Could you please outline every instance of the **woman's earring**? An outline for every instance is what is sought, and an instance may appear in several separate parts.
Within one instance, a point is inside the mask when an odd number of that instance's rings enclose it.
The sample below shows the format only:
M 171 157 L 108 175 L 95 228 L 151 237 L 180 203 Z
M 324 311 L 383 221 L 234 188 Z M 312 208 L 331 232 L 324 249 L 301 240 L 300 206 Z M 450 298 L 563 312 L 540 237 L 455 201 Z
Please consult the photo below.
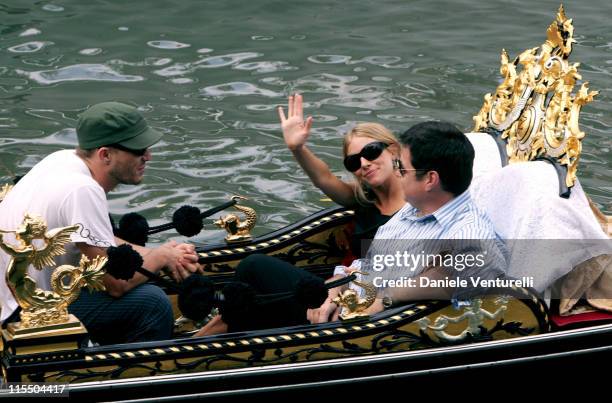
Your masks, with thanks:
M 399 170 L 402 166 L 401 162 L 400 160 L 396 158 L 397 159 L 393 159 L 392 164 L 393 162 L 393 169 L 395 170 Z

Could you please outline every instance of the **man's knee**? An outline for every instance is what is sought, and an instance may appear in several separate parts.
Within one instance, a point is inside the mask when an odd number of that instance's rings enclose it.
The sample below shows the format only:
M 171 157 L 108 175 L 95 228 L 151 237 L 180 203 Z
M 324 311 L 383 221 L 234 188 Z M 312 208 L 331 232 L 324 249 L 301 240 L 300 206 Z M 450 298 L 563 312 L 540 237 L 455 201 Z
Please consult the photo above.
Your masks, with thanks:
M 135 335 L 133 337 L 141 341 L 166 339 L 171 337 L 174 319 L 173 316 L 172 305 L 163 290 L 156 286 L 151 284 L 144 284 L 130 291 L 127 296 L 133 304 L 134 311 L 137 312 Z
M 150 284 L 144 284 L 132 290 L 137 294 L 137 300 L 142 301 L 137 304 L 143 312 L 143 316 L 150 315 L 157 315 L 161 317 L 168 317 L 172 320 L 172 306 L 169 299 L 163 290 L 157 286 Z

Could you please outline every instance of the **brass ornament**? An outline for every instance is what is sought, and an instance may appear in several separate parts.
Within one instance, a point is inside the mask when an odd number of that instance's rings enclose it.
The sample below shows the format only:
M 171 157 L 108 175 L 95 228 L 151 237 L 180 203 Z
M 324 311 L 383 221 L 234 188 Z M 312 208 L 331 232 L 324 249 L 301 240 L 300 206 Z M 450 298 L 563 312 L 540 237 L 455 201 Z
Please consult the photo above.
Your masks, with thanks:
M 229 214 L 214 221 L 213 224 L 226 230 L 228 234 L 225 238 L 226 242 L 230 243 L 248 241 L 252 239 L 250 232 L 255 226 L 257 219 L 257 215 L 254 209 L 236 204 L 233 207 L 237 210 L 245 214 L 245 221 L 241 222 L 240 217 L 235 214 Z M 249 200 L 245 197 L 236 195 L 231 198 L 238 203 L 238 200 Z
M 421 330 L 431 330 L 439 339 L 451 342 L 455 342 L 463 340 L 470 335 L 475 336 L 481 333 L 485 319 L 493 319 L 503 318 L 504 314 L 507 309 L 508 302 L 508 298 L 503 296 L 496 299 L 495 304 L 500 306 L 493 314 L 482 307 L 482 299 L 478 298 L 474 298 L 464 309 L 463 313 L 456 317 L 451 317 L 444 315 L 437 316 L 432 326 L 428 317 L 421 318 L 417 322 Z M 463 331 L 456 335 L 452 335 L 445 331 L 450 324 L 459 323 L 467 319 L 467 326 Z
M 572 19 L 568 19 L 561 5 L 555 19 L 547 29 L 547 39 L 541 46 L 525 50 L 510 63 L 506 50 L 502 50 L 500 72 L 504 79 L 493 94 L 485 94 L 483 107 L 473 119 L 475 123 L 474 132 L 493 130 L 501 133 L 501 138 L 506 140 L 506 149 L 510 163 L 529 161 L 541 157 L 552 157 L 561 165 L 567 167 L 566 186 L 571 187 L 575 183 L 577 167 L 581 152 L 582 140 L 586 134 L 579 127 L 579 116 L 582 107 L 593 100 L 599 91 L 589 91 L 587 82 L 582 83 L 577 93 L 572 94 L 575 86 L 582 78 L 578 71 L 579 63 L 570 64 L 568 60 L 574 41 Z
M 19 306 L 23 309 L 20 313 L 20 324 L 16 325 L 16 329 L 24 329 L 37 328 L 69 322 L 70 318 L 67 309 L 68 305 L 78 297 L 82 286 L 86 286 L 92 290 L 104 290 L 103 279 L 104 273 L 102 269 L 107 259 L 103 257 L 97 257 L 91 263 L 87 257 L 82 256 L 79 267 L 64 265 L 57 267 L 51 277 L 51 292 L 38 288 L 36 282 L 28 274 L 28 266 L 33 265 L 36 270 L 41 270 L 45 267 L 55 265 L 54 258 L 65 253 L 64 246 L 70 242 L 70 234 L 78 229 L 78 225 L 54 229 L 47 232 L 47 226 L 42 218 L 26 214 L 22 223 L 16 231 L 0 231 L 0 247 L 11 257 L 6 272 L 6 281 Z M 19 245 L 8 244 L 3 237 L 2 233 L 13 233 Z M 34 244 L 33 240 L 42 240 L 42 247 Z
M 364 289 L 366 293 L 366 297 L 361 299 L 356 290 L 350 289 L 346 290 L 340 295 L 331 301 L 335 303 L 342 308 L 340 319 L 345 320 L 351 320 L 359 318 L 367 318 L 370 316 L 366 311 L 375 301 L 377 293 L 376 287 L 372 284 L 355 280 L 352 280 L 354 284 Z M 351 273 L 358 273 L 364 275 L 368 275 L 368 273 L 358 271 L 354 271 Z
M 5 184 L 0 187 L 0 201 L 1 203 L 13 187 L 13 185 Z

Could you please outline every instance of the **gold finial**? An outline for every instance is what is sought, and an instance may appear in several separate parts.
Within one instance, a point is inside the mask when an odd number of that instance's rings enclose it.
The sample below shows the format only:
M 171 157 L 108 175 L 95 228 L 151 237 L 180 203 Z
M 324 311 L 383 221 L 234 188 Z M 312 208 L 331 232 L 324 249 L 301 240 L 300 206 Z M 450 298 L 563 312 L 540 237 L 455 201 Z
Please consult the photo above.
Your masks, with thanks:
M 235 204 L 233 208 L 245 214 L 245 221 L 241 222 L 240 218 L 235 214 L 229 214 L 214 221 L 213 222 L 215 225 L 226 230 L 228 234 L 225 238 L 226 242 L 232 243 L 248 241 L 252 239 L 250 232 L 255 226 L 257 219 L 257 215 L 254 209 L 248 207 Z M 245 197 L 236 195 L 231 198 L 238 203 L 238 200 L 249 200 Z
M 493 94 L 485 94 L 483 107 L 473 119 L 475 123 L 474 131 L 492 130 L 498 132 L 507 143 L 506 150 L 510 163 L 532 160 L 542 157 L 551 157 L 568 170 L 565 179 L 566 186 L 571 187 L 575 183 L 577 167 L 581 152 L 581 141 L 586 134 L 579 129 L 579 116 L 581 107 L 592 101 L 598 91 L 588 91 L 587 83 L 583 83 L 576 95 L 572 93 L 576 84 L 582 78 L 578 71 L 579 63 L 570 64 L 568 60 L 574 41 L 572 19 L 568 19 L 561 4 L 555 19 L 547 29 L 547 40 L 539 47 L 525 50 L 511 63 L 506 52 L 502 50 L 500 72 L 504 78 Z
M 572 51 L 572 44 L 576 42 L 573 36 L 574 29 L 572 23 L 573 20 L 567 18 L 563 5 L 561 4 L 557 13 L 556 18 L 549 26 L 547 30 L 547 39 L 544 45 L 547 49 L 555 50 L 555 54 L 567 58 Z
M 366 318 L 370 315 L 365 311 L 375 302 L 377 292 L 376 288 L 373 284 L 354 280 L 353 281 L 354 284 L 364 289 L 366 294 L 364 299 L 360 297 L 356 290 L 350 289 L 346 290 L 332 301 L 342 308 L 342 312 L 339 317 L 343 320 L 351 320 L 359 318 Z M 356 273 L 364 275 L 369 275 L 367 273 L 354 270 L 350 273 Z

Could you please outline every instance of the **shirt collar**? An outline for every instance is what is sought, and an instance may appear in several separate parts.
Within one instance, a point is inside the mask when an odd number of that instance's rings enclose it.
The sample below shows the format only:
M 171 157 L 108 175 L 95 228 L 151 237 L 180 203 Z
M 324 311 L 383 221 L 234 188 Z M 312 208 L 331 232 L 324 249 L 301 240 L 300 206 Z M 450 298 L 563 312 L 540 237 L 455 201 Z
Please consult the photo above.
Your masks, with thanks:
M 471 200 L 468 189 L 460 195 L 454 198 L 445 204 L 433 213 L 420 217 L 417 215 L 418 211 L 415 207 L 408 205 L 401 212 L 400 219 L 404 220 L 404 219 L 423 222 L 432 220 L 436 220 L 440 225 L 445 226 L 453 222 L 454 218 L 454 212 L 461 206 L 467 203 Z
M 423 216 L 418 215 L 419 210 L 410 205 L 408 205 L 399 212 L 399 220 L 408 220 L 416 222 L 423 222 L 431 220 L 435 220 L 435 217 L 431 214 Z

